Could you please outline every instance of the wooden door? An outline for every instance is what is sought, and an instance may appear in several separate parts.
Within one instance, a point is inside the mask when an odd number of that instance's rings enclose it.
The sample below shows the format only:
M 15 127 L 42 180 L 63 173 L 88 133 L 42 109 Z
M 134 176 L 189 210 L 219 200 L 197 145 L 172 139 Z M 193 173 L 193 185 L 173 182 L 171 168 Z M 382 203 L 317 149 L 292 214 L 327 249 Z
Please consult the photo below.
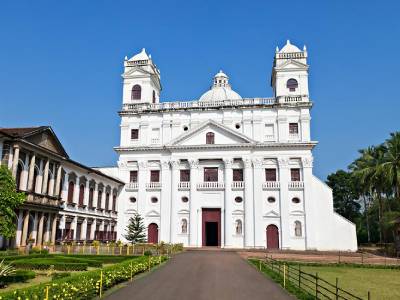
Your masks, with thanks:
M 267 228 L 266 232 L 267 244 L 267 249 L 279 249 L 279 234 L 278 227 L 274 225 L 269 225 Z
M 158 228 L 157 224 L 153 223 L 151 223 L 148 227 L 148 243 L 152 243 L 154 244 L 158 243 Z

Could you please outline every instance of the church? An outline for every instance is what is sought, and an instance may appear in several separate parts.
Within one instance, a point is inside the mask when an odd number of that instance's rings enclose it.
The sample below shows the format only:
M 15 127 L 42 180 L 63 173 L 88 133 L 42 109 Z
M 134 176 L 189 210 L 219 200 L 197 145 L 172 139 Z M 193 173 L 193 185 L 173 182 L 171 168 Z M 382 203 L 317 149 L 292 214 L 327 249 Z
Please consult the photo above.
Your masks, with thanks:
M 119 197 L 118 206 L 117 239 L 124 241 L 124 234 L 130 218 L 136 212 L 143 216 L 149 242 L 161 242 L 182 243 L 188 247 L 217 246 L 223 248 L 253 248 L 311 250 L 334 250 L 357 251 L 356 225 L 334 212 L 331 189 L 313 174 L 313 149 L 317 144 L 310 136 L 310 111 L 312 107 L 308 86 L 309 66 L 307 62 L 308 54 L 305 45 L 302 50 L 288 41 L 284 47 L 275 51 L 270 82 L 273 94 L 271 98 L 244 98 L 229 84 L 229 76 L 221 70 L 210 80 L 211 88 L 194 101 L 160 102 L 162 88 L 159 70 L 151 57 L 145 50 L 124 61 L 122 109 L 118 112 L 121 118 L 120 146 L 114 147 L 119 156 L 118 167 L 99 169 L 104 173 L 118 178 L 125 183 Z

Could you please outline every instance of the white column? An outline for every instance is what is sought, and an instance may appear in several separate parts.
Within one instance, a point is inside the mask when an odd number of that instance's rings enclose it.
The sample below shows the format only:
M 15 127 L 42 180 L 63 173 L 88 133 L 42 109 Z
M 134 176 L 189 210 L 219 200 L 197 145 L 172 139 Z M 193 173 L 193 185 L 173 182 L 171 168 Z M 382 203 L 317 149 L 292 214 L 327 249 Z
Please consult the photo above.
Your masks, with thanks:
M 88 206 L 89 194 L 89 180 L 87 180 L 85 184 L 84 191 L 84 197 L 83 202 L 84 206 L 88 207 L 86 206 Z
M 53 196 L 55 195 L 54 190 L 55 181 L 56 173 L 56 168 L 54 163 L 52 169 L 52 174 L 53 174 L 49 181 L 50 181 L 48 185 L 49 187 L 48 192 L 47 190 L 47 194 Z
M 57 222 L 57 214 L 53 214 L 52 222 L 51 239 L 51 244 L 54 245 L 55 243 L 56 238 Z
M 286 112 L 282 110 L 278 110 L 278 116 L 277 120 L 278 126 L 278 141 L 280 142 L 284 142 L 288 140 L 288 128 L 287 117 L 284 115 L 281 114 Z
M 22 175 L 20 184 L 19 188 L 22 190 L 27 191 L 28 189 L 28 184 L 29 166 L 29 155 L 26 155 L 25 157 L 24 168 L 22 172 Z
M 56 183 L 55 188 L 55 192 L 54 194 L 55 196 L 59 196 L 62 189 L 61 182 L 62 170 L 62 166 L 60 164 L 57 166 Z
M 169 163 L 171 163 L 171 169 L 172 167 L 171 176 L 171 200 L 170 221 L 170 241 L 171 243 L 175 243 L 176 235 L 176 224 L 177 216 L 176 205 L 177 201 L 180 201 L 177 199 L 178 191 L 178 184 L 180 179 L 179 177 L 180 173 L 179 166 L 179 160 L 173 160 Z M 189 201 L 191 201 L 190 198 Z
M 244 235 L 245 241 L 244 243 L 245 247 L 251 248 L 255 246 L 254 241 L 254 209 L 253 186 L 253 180 L 252 163 L 250 158 L 247 157 L 243 158 L 244 168 L 245 191 L 244 204 Z
M 30 237 L 35 240 L 34 246 L 35 245 L 37 244 L 37 237 L 38 221 L 38 212 L 34 212 L 34 216 L 33 231 L 32 229 L 31 235 Z
M 37 184 L 35 188 L 35 192 L 38 193 L 42 193 L 43 176 L 43 171 L 44 167 L 43 165 L 43 161 L 41 158 L 39 166 L 39 172 L 37 178 Z
M 146 182 L 148 181 L 147 174 L 147 162 L 145 161 L 140 161 L 138 165 L 138 200 L 137 198 L 138 204 L 138 213 L 144 218 L 145 213 L 146 201 Z
M 72 202 L 76 204 L 77 206 L 79 202 L 79 193 L 80 183 L 80 179 L 78 178 L 76 178 L 76 182 L 74 186 L 73 199 L 73 201 Z
M 95 183 L 93 189 L 94 189 L 93 192 L 93 198 L 92 207 L 97 207 L 98 191 L 98 185 L 99 184 Z
M 90 240 L 94 240 L 95 239 L 96 223 L 96 219 L 93 219 L 91 226 Z
M 50 162 L 49 159 L 46 159 L 44 167 L 44 173 L 43 177 L 42 192 L 44 194 L 49 194 L 48 187 L 48 182 L 49 170 L 49 166 Z
M 20 149 L 18 145 L 14 145 L 13 163 L 12 166 L 12 175 L 15 179 L 16 176 L 18 164 L 19 159 L 19 155 Z
M 50 241 L 51 235 L 51 227 L 52 217 L 51 219 L 52 214 L 51 213 L 47 213 L 47 217 L 46 228 L 44 238 L 44 242 L 46 242 L 46 243 Z
M 19 210 L 17 223 L 16 240 L 16 247 L 19 247 L 21 244 L 22 230 L 24 217 L 23 212 L 23 210 Z
M 44 214 L 42 211 L 40 214 L 38 226 L 37 240 L 36 245 L 42 245 L 43 239 L 43 232 L 44 218 Z
M 279 170 L 280 192 L 279 206 L 280 204 L 280 223 L 279 234 L 280 238 L 279 245 L 281 249 L 286 249 L 290 248 L 290 226 L 289 221 L 290 201 L 289 197 L 288 184 L 290 180 L 289 159 L 285 157 L 278 158 Z
M 101 200 L 101 208 L 105 211 L 107 209 L 106 206 L 106 198 L 107 190 L 107 186 L 104 186 L 102 195 Z
M 21 246 L 26 246 L 26 244 L 28 236 L 27 233 L 28 235 L 29 218 L 30 215 L 28 210 L 24 212 L 25 214 L 23 218 L 23 224 L 22 233 L 21 242 Z
M 312 176 L 313 159 L 311 156 L 309 157 L 302 158 L 303 173 L 304 189 L 304 210 L 306 213 L 304 219 L 305 223 L 304 226 L 305 230 L 304 234 L 305 238 L 305 245 L 306 249 L 318 249 L 317 238 L 315 229 L 318 225 L 313 221 L 318 219 L 317 215 L 318 213 L 316 206 L 315 200 L 312 196 Z
M 302 110 L 300 118 L 300 125 L 301 133 L 300 131 L 301 137 L 301 141 L 306 142 L 310 141 L 310 119 L 309 110 L 307 109 L 303 109 L 305 110 Z
M 81 231 L 80 240 L 86 240 L 87 232 L 87 219 L 85 218 L 81 225 Z
M 199 162 L 198 160 L 190 160 L 190 190 L 189 207 L 190 211 L 189 222 L 189 246 L 196 247 L 200 247 L 202 242 L 201 240 L 201 236 L 198 236 L 197 231 L 198 223 L 199 221 L 197 217 L 197 212 L 199 208 L 198 206 L 198 202 L 196 199 L 196 187 L 198 174 Z M 200 222 L 201 224 L 201 219 Z
M 32 191 L 33 187 L 34 174 L 35 162 L 35 155 L 33 152 L 30 159 L 29 169 L 28 182 L 28 190 L 31 191 Z
M 63 186 L 60 186 L 61 190 L 61 199 L 66 203 L 67 203 L 68 195 L 69 176 L 67 173 L 65 173 L 63 182 Z M 60 167 L 61 169 L 61 166 Z
M 262 186 L 265 176 L 263 170 L 263 158 L 253 158 L 253 188 L 254 210 L 254 241 L 255 247 L 265 247 L 266 245 L 264 241 L 266 236 L 265 228 L 262 223 L 263 217 L 263 206 L 262 204 L 265 199 L 263 199 L 263 195 Z
M 228 247 L 233 245 L 232 240 L 232 236 L 233 234 L 231 221 L 232 217 L 233 207 L 232 190 L 233 172 L 232 170 L 233 158 L 224 158 L 224 181 L 225 185 L 224 202 L 221 208 L 221 247 Z
M 169 161 L 161 161 L 161 182 L 162 184 L 160 205 L 161 209 L 160 213 L 161 219 L 161 225 L 159 230 L 160 232 L 160 241 L 170 242 L 170 227 L 171 221 L 170 217 L 171 211 L 171 201 L 175 201 L 171 197 L 171 173 L 170 168 Z
M 71 223 L 71 228 L 73 231 L 73 235 L 72 239 L 75 240 L 77 240 L 77 224 L 78 220 L 76 219 L 78 219 L 76 215 L 74 218 L 73 216 L 73 219 Z

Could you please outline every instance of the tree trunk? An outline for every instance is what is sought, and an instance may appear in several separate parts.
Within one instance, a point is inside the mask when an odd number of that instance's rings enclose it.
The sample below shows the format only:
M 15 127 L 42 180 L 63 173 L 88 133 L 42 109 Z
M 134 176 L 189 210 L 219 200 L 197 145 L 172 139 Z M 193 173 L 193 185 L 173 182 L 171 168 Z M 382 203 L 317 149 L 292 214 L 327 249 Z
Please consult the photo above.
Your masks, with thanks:
M 379 215 L 380 239 L 380 243 L 383 243 L 381 242 L 386 241 L 385 235 L 383 227 L 383 203 L 382 199 L 381 194 L 380 192 L 377 192 L 378 203 L 379 211 Z
M 364 207 L 364 211 L 366 220 L 367 236 L 367 240 L 369 244 L 370 242 L 370 232 L 369 219 L 368 210 L 369 210 L 367 206 L 366 196 L 363 196 Z

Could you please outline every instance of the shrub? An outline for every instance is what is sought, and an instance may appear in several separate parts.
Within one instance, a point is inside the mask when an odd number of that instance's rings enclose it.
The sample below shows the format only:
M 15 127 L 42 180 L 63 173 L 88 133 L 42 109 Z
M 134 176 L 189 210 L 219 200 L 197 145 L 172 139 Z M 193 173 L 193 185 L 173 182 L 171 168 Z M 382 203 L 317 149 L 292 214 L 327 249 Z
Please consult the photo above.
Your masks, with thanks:
M 56 255 L 57 259 L 59 257 L 69 257 L 67 258 L 73 257 L 71 258 L 85 259 L 93 261 L 98 261 L 104 263 L 118 263 L 123 261 L 132 259 L 132 257 L 130 256 L 120 256 L 104 255 L 100 255 L 75 254 L 66 256 L 60 255 Z
M 17 270 L 15 273 L 15 274 L 3 277 L 0 277 L 0 282 L 5 284 L 9 283 L 26 282 L 27 280 L 35 278 L 36 274 L 32 271 L 26 270 Z
M 52 276 L 52 281 L 63 278 L 67 277 L 71 275 L 71 273 L 67 272 L 63 272 L 61 273 L 53 273 Z
M 30 249 L 29 254 L 48 254 L 49 252 L 49 250 L 47 249 L 43 249 L 38 247 L 34 247 Z
M 58 262 L 55 260 L 38 259 L 32 260 L 26 259 L 24 260 L 23 259 L 12 262 L 13 266 L 18 269 L 33 270 L 48 270 L 54 266 L 54 270 L 63 271 L 83 271 L 87 270 L 88 264 L 80 262 L 79 263 L 75 262 L 61 262 L 63 261 Z
M 49 299 L 62 299 L 66 300 L 83 299 L 90 299 L 98 296 L 99 290 L 100 270 L 96 270 L 78 274 L 74 274 L 68 277 L 55 280 L 51 282 L 49 289 Z M 159 261 L 159 257 L 154 257 L 148 258 L 142 257 L 138 259 L 126 261 L 103 269 L 103 290 L 106 290 L 119 283 L 129 280 L 132 273 L 134 275 L 145 271 L 151 266 L 157 265 Z M 19 299 L 42 299 L 45 292 L 46 284 L 40 284 L 35 286 L 25 288 L 0 294 L 0 300 Z M 164 256 L 162 260 L 166 259 Z
M 144 253 L 144 256 L 152 256 L 152 251 L 148 250 L 147 249 Z

